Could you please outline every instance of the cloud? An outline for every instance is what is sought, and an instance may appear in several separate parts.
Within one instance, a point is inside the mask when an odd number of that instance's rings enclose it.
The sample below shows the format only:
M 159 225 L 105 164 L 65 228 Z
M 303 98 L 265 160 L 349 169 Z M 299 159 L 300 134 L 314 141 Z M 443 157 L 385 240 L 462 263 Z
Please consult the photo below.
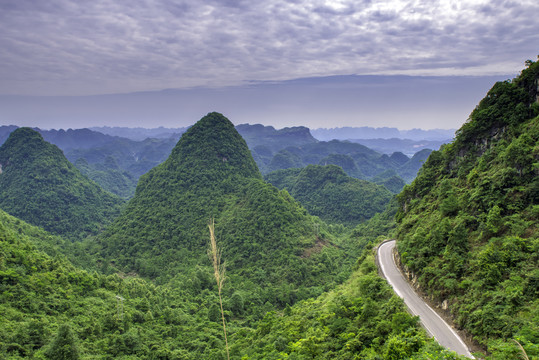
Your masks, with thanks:
M 539 5 L 536 1 L 426 0 L 357 1 L 351 0 L 269 0 L 261 2 L 242 0 L 166 0 L 144 1 L 95 0 L 90 2 L 71 0 L 34 1 L 26 0 L 0 2 L 0 93 L 7 94 L 91 94 L 199 86 L 237 85 L 249 80 L 283 80 L 302 77 L 353 74 L 479 75 L 515 73 L 527 58 L 534 58 L 539 48 L 539 24 L 536 20 Z

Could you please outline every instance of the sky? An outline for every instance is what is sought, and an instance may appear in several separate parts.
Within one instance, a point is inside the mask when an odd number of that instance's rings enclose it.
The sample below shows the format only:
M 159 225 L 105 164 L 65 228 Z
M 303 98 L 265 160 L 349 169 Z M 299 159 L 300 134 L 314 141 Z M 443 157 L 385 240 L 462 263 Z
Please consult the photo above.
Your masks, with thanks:
M 288 0 L 249 1 L 245 0 L 46 0 L 0 0 L 0 126 L 9 124 L 59 128 L 107 125 L 157 127 L 179 127 L 191 124 L 210 111 L 220 111 L 235 123 L 262 123 L 279 127 L 301 125 L 312 127 L 361 126 L 394 126 L 400 128 L 455 128 L 460 126 L 495 81 L 510 79 L 518 74 L 527 59 L 535 60 L 539 50 L 539 3 L 535 0 Z

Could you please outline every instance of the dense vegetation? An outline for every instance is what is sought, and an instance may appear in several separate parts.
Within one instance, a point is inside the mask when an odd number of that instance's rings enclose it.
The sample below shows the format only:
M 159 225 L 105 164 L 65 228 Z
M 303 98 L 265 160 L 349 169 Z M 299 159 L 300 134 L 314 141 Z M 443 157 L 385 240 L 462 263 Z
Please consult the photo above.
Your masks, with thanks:
M 383 211 L 393 195 L 384 187 L 367 181 L 353 178 L 349 176 L 339 167 L 335 165 L 310 165 L 302 169 L 291 169 L 275 171 L 266 175 L 265 179 L 280 189 L 286 189 L 292 197 L 301 203 L 310 214 L 318 216 L 326 222 L 335 222 L 347 225 L 356 225 Z
M 283 307 L 296 301 L 317 295 L 345 279 L 359 250 L 337 241 L 326 232 L 324 223 L 311 216 L 285 191 L 281 191 L 264 181 L 244 141 L 227 119 L 216 113 L 210 113 L 184 134 L 166 161 L 140 178 L 135 195 L 122 215 L 99 239 L 102 249 L 98 252 L 114 271 L 134 272 L 142 276 L 154 279 L 159 283 L 178 282 L 197 291 L 206 281 L 208 274 L 200 271 L 200 265 L 207 263 L 208 219 L 214 218 L 223 258 L 226 262 L 229 288 L 234 288 L 245 304 L 253 303 L 270 307 Z M 252 320 L 257 318 L 261 310 L 258 306 L 247 308 L 244 318 Z
M 144 138 L 137 141 L 121 137 L 108 135 L 87 129 L 50 130 L 34 129 L 39 132 L 46 141 L 59 147 L 64 153 L 67 159 L 72 163 L 86 176 L 94 181 L 107 191 L 124 198 L 129 198 L 133 196 L 138 178 L 152 168 L 165 160 L 179 138 L 179 134 L 167 134 L 162 138 Z M 1 145 L 11 132 L 18 127 L 12 126 L 0 126 L 0 143 Z M 113 132 L 114 129 L 107 128 Z
M 477 341 L 486 346 L 494 359 L 518 358 L 521 352 L 515 340 L 522 344 L 531 359 L 539 357 L 539 217 L 539 114 L 538 94 L 539 62 L 529 62 L 527 67 L 515 80 L 496 83 L 472 113 L 468 122 L 458 131 L 454 142 L 431 154 L 418 176 L 399 196 L 400 208 L 397 214 L 398 228 L 398 248 L 403 262 L 424 290 L 438 302 L 446 301 L 459 326 L 469 331 Z
M 224 116 L 211 112 L 183 135 L 166 160 L 141 177 L 135 194 L 123 213 L 104 232 L 73 243 L 0 211 L 0 358 L 13 359 L 226 359 L 217 289 L 208 255 L 208 220 L 215 219 L 217 239 L 227 271 L 222 297 L 232 359 L 391 359 L 446 360 L 459 358 L 428 339 L 415 318 L 407 314 L 403 304 L 376 273 L 372 247 L 389 234 L 396 234 L 402 261 L 412 276 L 433 301 L 446 302 L 457 323 L 489 350 L 491 359 L 520 358 L 522 345 L 530 359 L 539 358 L 539 229 L 539 146 L 538 63 L 530 63 L 517 79 L 496 84 L 457 134 L 456 141 L 431 154 L 416 180 L 394 200 L 386 189 L 345 175 L 351 172 L 397 188 L 402 175 L 420 165 L 430 151 L 419 152 L 412 160 L 403 154 L 381 155 L 347 142 L 314 142 L 304 127 L 281 130 L 245 127 L 255 141 L 258 130 L 274 137 L 272 146 L 257 146 L 253 153 L 257 161 L 295 165 L 322 164 L 274 172 L 267 177 L 286 192 L 264 182 L 245 141 Z M 56 232 L 75 239 L 95 233 L 118 212 L 120 200 L 103 192 L 68 163 L 58 148 L 49 144 L 29 128 L 15 130 L 0 150 L 0 200 L 43 214 L 42 226 L 61 226 Z M 93 148 L 77 159 L 82 171 L 129 197 L 125 169 L 107 150 Z M 156 161 L 171 140 L 147 140 L 149 158 L 130 162 L 136 167 Z M 322 218 L 350 225 L 363 220 L 353 229 L 327 224 L 307 212 L 296 199 Z M 279 146 L 300 136 L 306 142 L 300 147 L 290 146 L 273 154 Z M 86 200 L 79 208 L 60 209 L 67 204 L 77 204 L 81 195 L 98 197 L 99 201 Z M 108 147 L 106 139 L 97 135 L 94 140 Z
M 0 345 L 0 358 L 13 359 L 31 358 L 40 359 L 225 359 L 224 342 L 220 327 L 215 282 L 210 279 L 211 267 L 209 260 L 197 266 L 197 273 L 190 279 L 177 280 L 167 286 L 158 286 L 139 278 L 86 272 L 75 267 L 59 254 L 70 250 L 65 241 L 0 211 Z M 417 320 L 404 312 L 402 301 L 394 296 L 387 285 L 376 275 L 373 260 L 367 251 L 360 260 L 353 276 L 343 285 L 316 299 L 306 300 L 280 310 L 259 298 L 246 298 L 246 292 L 231 287 L 227 279 L 225 286 L 224 303 L 232 359 L 275 359 L 280 358 L 301 359 L 334 357 L 340 359 L 362 358 L 371 359 L 400 359 L 412 356 L 416 359 L 457 359 L 427 338 L 417 325 Z M 244 318 L 244 313 L 257 313 L 260 320 L 250 325 Z
M 359 261 L 357 270 L 346 283 L 317 298 L 304 301 L 291 308 L 287 308 L 284 312 L 269 312 L 258 324 L 256 331 L 238 333 L 232 352 L 248 354 L 243 359 L 344 359 L 425 359 L 434 360 L 459 358 L 454 353 L 444 350 L 432 340 L 428 338 L 418 325 L 418 319 L 407 314 L 402 300 L 392 293 L 391 289 L 376 273 L 373 257 L 369 255 Z
M 177 141 L 177 138 L 154 139 L 146 139 L 142 141 L 137 141 L 109 136 L 109 140 L 103 144 L 93 146 L 86 148 L 68 148 L 64 149 L 67 158 L 77 166 L 81 171 L 108 191 L 125 198 L 131 198 L 134 194 L 137 181 L 140 176 L 165 160 Z
M 73 164 L 78 168 L 81 173 L 98 184 L 104 189 L 125 199 L 132 197 L 135 191 L 137 182 L 137 178 L 127 171 L 121 169 L 113 157 L 109 156 L 101 163 L 89 164 L 84 158 L 80 158 Z
M 102 190 L 99 186 L 82 175 L 64 156 L 61 150 L 43 140 L 40 134 L 29 128 L 19 128 L 11 133 L 8 139 L 0 148 L 0 208 L 11 214 L 56 234 L 62 234 L 68 237 L 79 239 L 89 234 L 95 234 L 119 214 L 123 201 L 119 198 Z
M 222 359 L 223 351 L 221 330 L 212 313 L 216 299 L 213 284 L 203 271 L 196 289 L 183 286 L 160 287 L 138 278 L 128 277 L 124 279 L 115 274 L 107 276 L 78 269 L 59 254 L 65 250 L 66 243 L 60 238 L 55 237 L 38 228 L 29 225 L 0 211 L 0 329 L 0 359 L 79 359 L 157 359 Z M 230 317 L 241 308 L 240 298 L 227 295 L 226 310 Z M 238 329 L 233 321 L 230 327 L 233 335 Z M 38 244 L 46 253 L 36 249 Z

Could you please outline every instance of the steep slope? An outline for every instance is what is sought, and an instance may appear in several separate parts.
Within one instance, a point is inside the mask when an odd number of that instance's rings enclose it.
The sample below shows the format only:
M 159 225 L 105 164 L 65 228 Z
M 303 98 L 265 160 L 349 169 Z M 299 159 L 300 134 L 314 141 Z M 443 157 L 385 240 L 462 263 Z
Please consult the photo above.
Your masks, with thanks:
M 106 157 L 104 164 L 94 164 L 90 165 L 83 157 L 74 162 L 75 167 L 85 176 L 99 184 L 103 189 L 123 198 L 127 199 L 133 196 L 136 188 L 137 179 L 133 175 L 126 171 L 120 169 L 113 157 Z
M 236 126 L 236 129 L 245 140 L 259 168 L 263 173 L 267 172 L 269 164 L 271 163 L 273 156 L 281 150 L 291 146 L 295 147 L 318 142 L 312 136 L 309 129 L 305 127 L 295 127 L 285 128 L 277 130 L 271 126 L 264 126 L 260 124 L 241 124 Z
M 399 176 L 405 181 L 409 183 L 415 178 L 419 170 L 423 165 L 426 160 L 432 151 L 432 150 L 428 149 L 424 149 L 415 153 L 410 160 L 396 169 Z
M 206 252 L 208 241 L 208 219 L 215 217 L 218 240 L 222 247 L 222 256 L 226 263 L 230 286 L 243 294 L 246 303 L 251 302 L 281 306 L 323 291 L 320 285 L 329 286 L 339 280 L 334 277 L 342 270 L 342 262 L 349 261 L 342 249 L 333 246 L 305 210 L 287 194 L 264 182 L 245 142 L 228 119 L 217 113 L 210 113 L 194 125 L 183 135 L 167 160 L 140 178 L 135 195 L 120 218 L 107 230 L 100 240 L 103 246 L 102 254 L 118 267 L 126 271 L 134 271 L 146 277 L 156 278 L 158 282 L 175 281 L 192 283 L 198 270 L 208 271 L 210 266 Z
M 406 184 L 402 178 L 398 176 L 395 170 L 387 170 L 370 179 L 370 181 L 380 185 L 384 186 L 393 193 L 396 194 L 400 193 Z
M 386 359 L 447 360 L 466 359 L 440 347 L 433 339 L 428 337 L 418 324 L 417 317 L 413 317 L 407 313 L 402 300 L 393 294 L 388 284 L 376 274 L 376 269 L 372 255 L 360 258 L 358 262 L 358 268 L 345 284 L 317 298 L 308 300 L 286 309 L 283 313 L 269 312 L 259 323 L 256 331 L 239 335 L 233 346 L 233 352 L 248 354 L 248 359 L 365 359 L 369 360 Z
M 10 133 L 16 129 L 17 129 L 17 126 L 11 125 L 9 126 L 0 126 L 0 145 L 4 143 L 7 138 L 8 138 Z
M 203 296 L 189 300 L 186 287 L 175 287 L 163 288 L 138 278 L 90 273 L 75 267 L 61 256 L 56 245 L 61 245 L 64 240 L 0 211 L 0 359 L 58 359 L 64 357 L 54 356 L 55 351 L 61 350 L 55 341 L 61 333 L 60 329 L 67 326 L 70 330 L 70 344 L 75 347 L 82 358 L 175 359 L 222 358 L 221 329 L 219 324 L 208 316 L 209 304 L 215 303 L 215 297 L 206 292 Z M 37 249 L 46 248 L 46 253 Z M 233 323 L 230 331 L 235 332 Z
M 326 221 L 342 223 L 348 225 L 356 225 L 372 217 L 377 213 L 382 212 L 392 197 L 391 193 L 383 187 L 370 182 L 353 178 L 349 176 L 339 167 L 335 165 L 322 166 L 318 165 L 309 165 L 302 169 L 292 169 L 276 171 L 266 175 L 265 179 L 280 189 L 285 189 L 308 210 L 310 214 L 318 216 Z
M 19 128 L 11 133 L 8 139 L 0 148 L 0 208 L 22 219 L 56 234 L 61 234 L 70 238 L 80 238 L 86 235 L 98 233 L 102 227 L 119 214 L 122 200 L 104 191 L 94 183 L 82 175 L 63 155 L 62 151 L 55 146 L 44 141 L 40 134 L 29 128 Z
M 399 195 L 400 209 L 396 216 L 398 223 L 398 247 L 403 263 L 417 283 L 435 300 L 446 305 L 454 316 L 459 327 L 466 329 L 493 354 L 494 359 L 517 358 L 522 353 L 517 344 L 509 339 L 520 342 L 530 357 L 539 356 L 539 256 L 539 233 L 538 228 L 539 206 L 539 105 L 537 101 L 539 72 L 539 63 L 529 62 L 527 68 L 515 80 L 496 83 L 472 113 L 468 122 L 459 129 L 454 142 L 431 154 L 414 182 Z

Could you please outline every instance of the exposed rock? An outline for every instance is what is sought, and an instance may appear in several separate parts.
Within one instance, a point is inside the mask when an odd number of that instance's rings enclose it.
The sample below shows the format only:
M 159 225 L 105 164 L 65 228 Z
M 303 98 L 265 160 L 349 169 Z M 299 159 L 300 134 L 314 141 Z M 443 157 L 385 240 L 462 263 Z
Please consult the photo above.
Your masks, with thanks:
M 448 301 L 447 299 L 445 300 L 441 303 L 441 308 L 444 310 L 448 310 Z

